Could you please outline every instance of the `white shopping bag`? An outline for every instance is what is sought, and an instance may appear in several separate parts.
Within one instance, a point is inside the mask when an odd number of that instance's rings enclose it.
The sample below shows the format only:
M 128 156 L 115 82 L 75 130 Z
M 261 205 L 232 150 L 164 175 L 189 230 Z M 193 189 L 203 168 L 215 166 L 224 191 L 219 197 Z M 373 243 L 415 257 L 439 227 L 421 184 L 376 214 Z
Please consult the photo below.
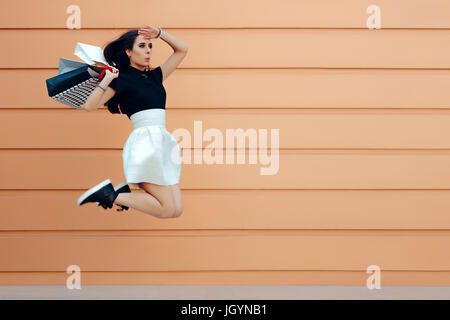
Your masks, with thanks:
M 76 46 L 74 54 L 84 61 L 86 63 L 90 65 L 97 64 L 95 65 L 102 66 L 107 66 L 111 67 L 106 61 L 103 54 L 103 50 L 100 47 L 82 43 L 78 42 Z

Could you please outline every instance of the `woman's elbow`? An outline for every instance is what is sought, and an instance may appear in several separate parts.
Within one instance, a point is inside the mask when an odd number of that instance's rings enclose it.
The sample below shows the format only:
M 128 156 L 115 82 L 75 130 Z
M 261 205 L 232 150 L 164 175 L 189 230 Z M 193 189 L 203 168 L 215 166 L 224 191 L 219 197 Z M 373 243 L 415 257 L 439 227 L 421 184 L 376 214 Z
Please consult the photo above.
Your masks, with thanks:
M 84 110 L 88 112 L 92 111 L 91 110 L 89 106 L 90 105 L 85 104 L 80 106 L 83 110 Z

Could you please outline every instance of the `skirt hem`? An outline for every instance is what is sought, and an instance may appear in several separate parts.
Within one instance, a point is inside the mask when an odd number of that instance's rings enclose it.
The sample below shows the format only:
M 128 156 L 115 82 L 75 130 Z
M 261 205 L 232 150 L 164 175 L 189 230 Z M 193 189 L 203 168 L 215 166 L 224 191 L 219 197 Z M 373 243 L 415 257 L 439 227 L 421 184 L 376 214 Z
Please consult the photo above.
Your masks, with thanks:
M 154 181 L 144 181 L 142 180 L 137 182 L 133 181 L 127 181 L 127 184 L 136 188 L 137 189 L 143 189 L 139 186 L 139 182 L 140 183 L 144 182 L 154 184 L 160 186 L 170 186 L 179 184 L 179 181 L 175 183 L 164 184 L 158 183 Z

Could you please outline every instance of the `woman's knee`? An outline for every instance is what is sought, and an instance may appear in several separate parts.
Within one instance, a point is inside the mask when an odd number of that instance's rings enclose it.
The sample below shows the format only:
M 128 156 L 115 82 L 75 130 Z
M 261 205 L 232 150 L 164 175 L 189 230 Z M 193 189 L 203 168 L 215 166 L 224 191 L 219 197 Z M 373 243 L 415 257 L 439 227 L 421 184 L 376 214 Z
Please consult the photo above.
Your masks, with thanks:
M 174 218 L 178 216 L 178 212 L 176 207 L 172 204 L 171 203 L 167 203 L 163 205 L 161 210 L 163 218 Z
M 180 205 L 176 207 L 174 214 L 175 217 L 180 217 L 183 212 L 183 205 Z
M 165 219 L 166 218 L 176 218 L 182 215 L 183 209 L 184 208 L 176 206 L 174 203 L 170 203 L 165 206 L 163 210 Z

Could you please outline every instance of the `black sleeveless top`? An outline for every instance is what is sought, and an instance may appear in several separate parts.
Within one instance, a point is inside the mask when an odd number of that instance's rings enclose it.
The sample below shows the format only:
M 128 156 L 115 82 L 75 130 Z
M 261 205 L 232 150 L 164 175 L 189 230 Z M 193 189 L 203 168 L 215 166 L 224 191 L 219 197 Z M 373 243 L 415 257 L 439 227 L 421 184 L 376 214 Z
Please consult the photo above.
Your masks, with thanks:
M 150 109 L 165 109 L 166 101 L 166 92 L 162 82 L 162 71 L 160 66 L 150 71 L 142 71 L 130 65 L 124 70 L 119 72 L 119 76 L 111 81 L 109 86 L 115 90 L 121 112 L 126 114 L 130 119 L 131 115 L 139 111 Z

